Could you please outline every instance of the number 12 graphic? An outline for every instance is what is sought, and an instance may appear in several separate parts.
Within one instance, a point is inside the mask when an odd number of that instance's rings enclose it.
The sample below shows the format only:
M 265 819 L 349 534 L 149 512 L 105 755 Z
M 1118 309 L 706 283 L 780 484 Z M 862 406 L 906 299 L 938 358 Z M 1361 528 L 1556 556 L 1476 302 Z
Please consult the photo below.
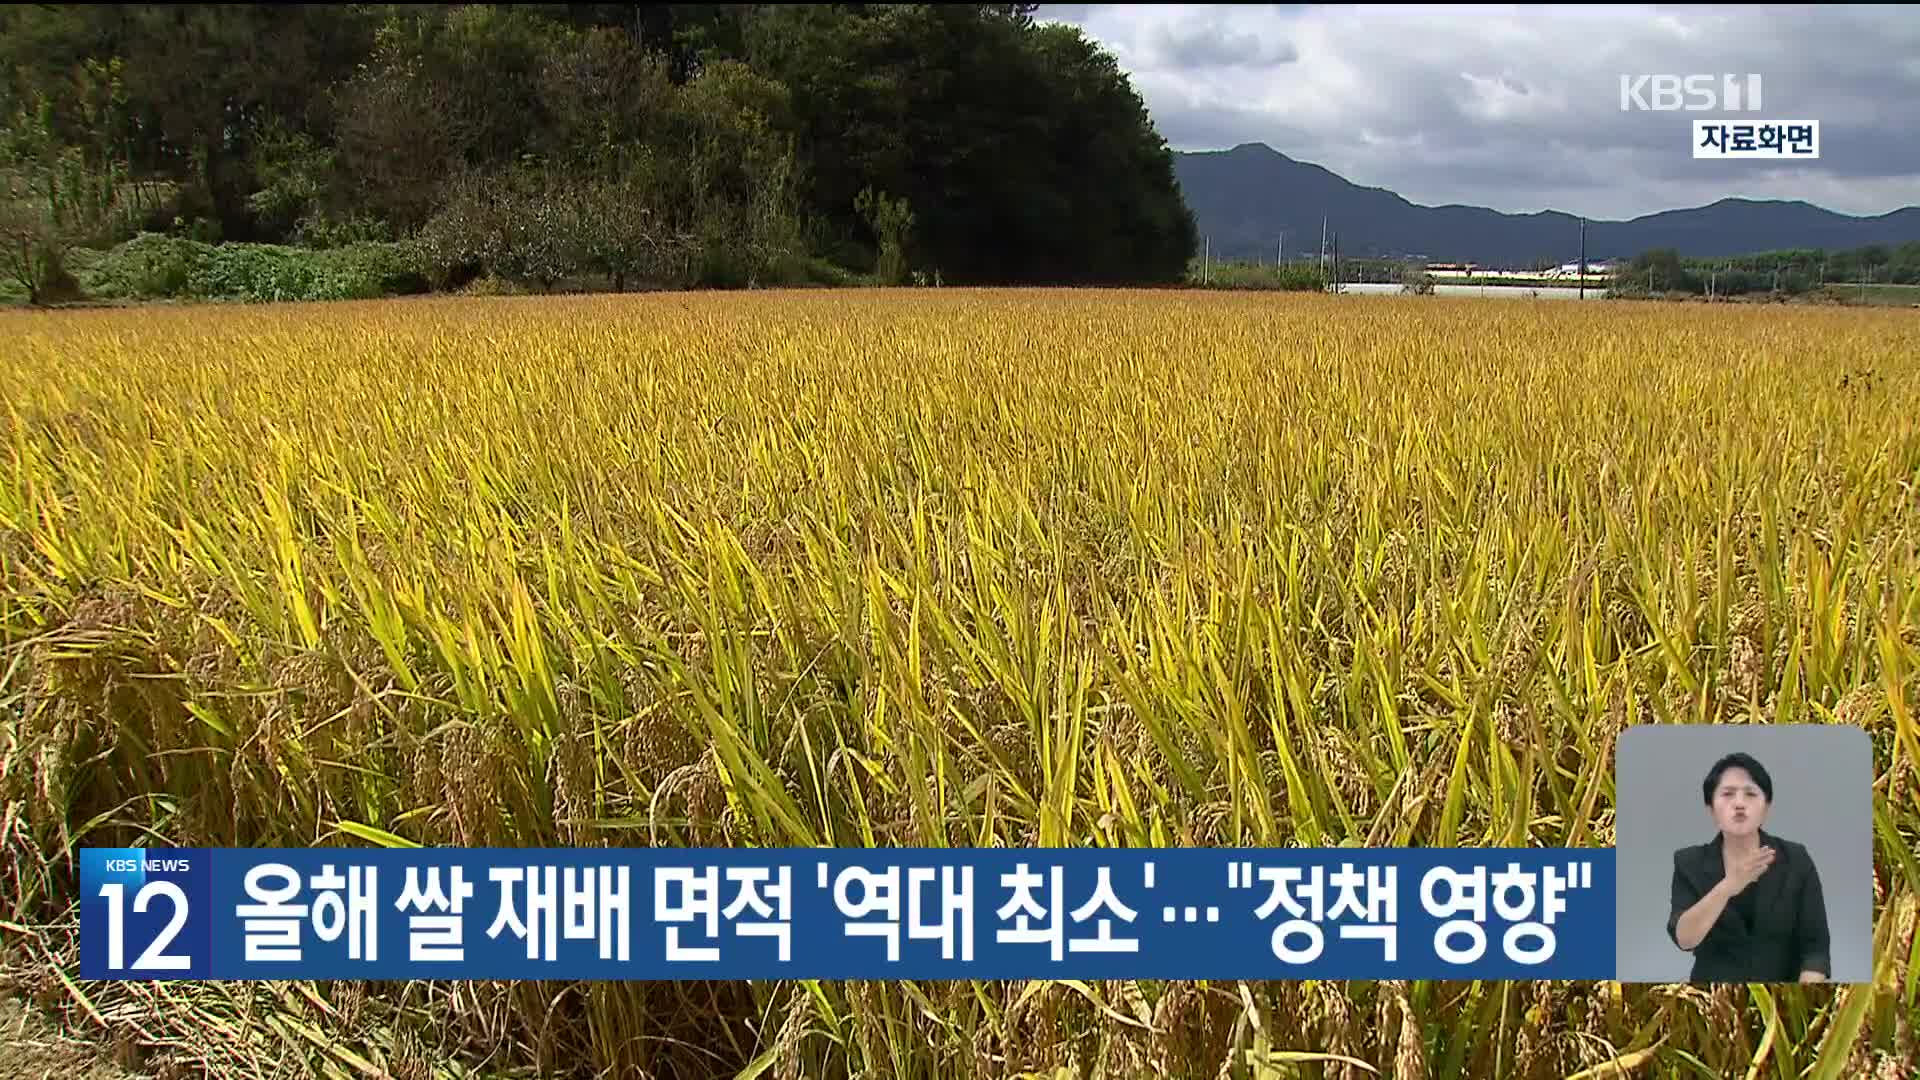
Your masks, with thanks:
M 173 917 L 134 962 L 134 970 L 183 971 L 191 969 L 190 956 L 170 955 L 165 951 L 186 923 L 189 915 L 189 898 L 178 885 L 167 881 L 152 881 L 142 886 L 132 900 L 134 913 L 144 914 L 155 897 L 167 898 L 173 905 Z M 111 970 L 125 969 L 125 931 L 124 924 L 125 884 L 107 883 L 100 886 L 100 895 L 107 900 L 107 967 Z

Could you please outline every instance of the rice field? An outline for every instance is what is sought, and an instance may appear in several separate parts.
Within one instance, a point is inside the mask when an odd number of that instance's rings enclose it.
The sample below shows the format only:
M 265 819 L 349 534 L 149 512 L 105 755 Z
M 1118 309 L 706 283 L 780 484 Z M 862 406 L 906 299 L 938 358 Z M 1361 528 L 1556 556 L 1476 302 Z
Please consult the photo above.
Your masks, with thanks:
M 1610 1063 L 1658 1077 L 1907 1077 L 1920 1068 L 1915 929 L 1920 821 L 1920 320 L 1906 312 L 1410 298 L 1389 306 L 1319 295 L 947 289 L 489 299 L 0 314 L 0 912 L 10 984 L 85 1031 L 196 1075 L 507 1076 L 1025 1077 L 1600 1077 Z M 1222 845 L 1605 845 L 1612 842 L 1612 740 L 1632 723 L 1855 724 L 1872 735 L 1876 781 L 1876 984 L 1743 990 L 1553 983 L 81 984 L 72 905 L 79 845 Z

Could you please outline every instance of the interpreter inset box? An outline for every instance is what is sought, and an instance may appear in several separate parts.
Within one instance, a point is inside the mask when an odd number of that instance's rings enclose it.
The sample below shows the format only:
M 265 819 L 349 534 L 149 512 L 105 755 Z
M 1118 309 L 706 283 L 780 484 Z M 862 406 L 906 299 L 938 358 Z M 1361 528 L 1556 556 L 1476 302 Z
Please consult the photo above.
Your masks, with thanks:
M 1871 981 L 1873 898 L 1872 833 L 1872 746 L 1866 731 L 1849 725 L 1654 725 L 1631 726 L 1620 736 L 1616 753 L 1616 971 L 1621 982 L 1723 984 Z

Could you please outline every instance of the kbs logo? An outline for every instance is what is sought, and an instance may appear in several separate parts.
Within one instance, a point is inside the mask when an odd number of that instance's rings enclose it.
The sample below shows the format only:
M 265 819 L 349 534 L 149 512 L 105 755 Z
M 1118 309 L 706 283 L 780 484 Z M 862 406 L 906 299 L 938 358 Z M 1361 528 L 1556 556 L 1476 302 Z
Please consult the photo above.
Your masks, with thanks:
M 1625 111 L 1759 111 L 1762 107 L 1762 78 L 1759 74 L 1737 75 L 1620 75 L 1620 110 Z

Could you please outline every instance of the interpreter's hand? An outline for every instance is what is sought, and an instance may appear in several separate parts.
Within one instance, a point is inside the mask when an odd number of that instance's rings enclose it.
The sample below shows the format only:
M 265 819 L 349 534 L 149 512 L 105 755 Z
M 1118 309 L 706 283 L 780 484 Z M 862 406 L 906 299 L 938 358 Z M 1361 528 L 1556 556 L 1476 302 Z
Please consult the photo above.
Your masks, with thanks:
M 1732 895 L 1737 895 L 1758 880 L 1772 864 L 1775 855 L 1774 848 L 1763 846 L 1755 854 L 1738 858 L 1732 863 L 1727 876 L 1728 887 Z
M 1798 981 L 1803 984 L 1819 983 L 1823 983 L 1827 981 L 1827 977 L 1822 973 L 1814 970 L 1808 970 L 1801 973 Z

